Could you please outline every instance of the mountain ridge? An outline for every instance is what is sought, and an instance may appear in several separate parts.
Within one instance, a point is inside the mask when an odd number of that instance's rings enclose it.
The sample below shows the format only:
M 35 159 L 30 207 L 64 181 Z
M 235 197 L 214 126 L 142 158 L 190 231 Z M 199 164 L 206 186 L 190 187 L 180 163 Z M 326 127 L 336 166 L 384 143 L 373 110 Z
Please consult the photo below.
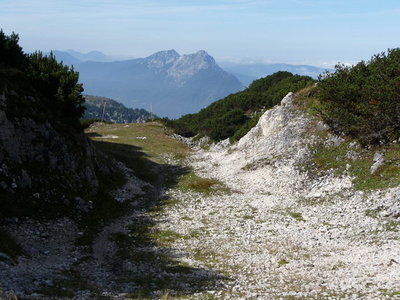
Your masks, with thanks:
M 95 50 L 84 53 L 70 49 L 65 51 L 59 50 L 51 50 L 50 52 L 44 53 L 48 55 L 51 52 L 57 57 L 58 61 L 63 61 L 65 65 L 66 64 L 68 65 L 75 64 L 87 61 L 104 62 L 116 61 L 117 60 L 99 51 Z
M 256 63 L 243 64 L 237 63 L 223 62 L 219 64 L 224 70 L 233 74 L 241 81 L 244 86 L 248 86 L 251 82 L 262 77 L 267 76 L 279 71 L 285 71 L 290 72 L 294 74 L 305 76 L 309 76 L 315 79 L 321 74 L 327 71 L 332 71 L 332 69 L 309 65 L 303 64 L 299 65 L 283 63 L 270 63 L 272 64 Z

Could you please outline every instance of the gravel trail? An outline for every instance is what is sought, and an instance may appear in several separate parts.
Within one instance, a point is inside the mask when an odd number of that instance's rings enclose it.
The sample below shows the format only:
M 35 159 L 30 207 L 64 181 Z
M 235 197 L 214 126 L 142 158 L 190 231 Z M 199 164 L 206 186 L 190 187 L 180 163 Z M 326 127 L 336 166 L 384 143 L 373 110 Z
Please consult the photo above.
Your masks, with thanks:
M 208 151 L 198 149 L 191 158 L 190 164 L 200 176 L 220 179 L 231 192 L 215 192 L 210 195 L 176 190 L 169 191 L 170 197 L 179 200 L 178 204 L 164 212 L 158 225 L 160 229 L 173 231 L 185 237 L 175 241 L 172 246 L 184 254 L 184 261 L 225 274 L 229 279 L 224 281 L 225 288 L 214 293 L 217 298 L 260 299 L 400 299 L 400 235 L 398 230 L 399 218 L 389 212 L 394 206 L 399 210 L 400 188 L 368 193 L 354 191 L 349 176 L 336 177 L 332 175 L 311 179 L 297 167 L 299 162 L 307 160 L 307 144 L 312 142 L 313 136 L 305 137 L 304 133 L 309 125 L 307 119 L 291 108 L 292 95 L 288 95 L 278 107 L 271 110 L 264 115 L 257 126 L 235 146 L 223 149 L 215 147 Z M 378 209 L 380 213 L 373 216 L 367 213 Z

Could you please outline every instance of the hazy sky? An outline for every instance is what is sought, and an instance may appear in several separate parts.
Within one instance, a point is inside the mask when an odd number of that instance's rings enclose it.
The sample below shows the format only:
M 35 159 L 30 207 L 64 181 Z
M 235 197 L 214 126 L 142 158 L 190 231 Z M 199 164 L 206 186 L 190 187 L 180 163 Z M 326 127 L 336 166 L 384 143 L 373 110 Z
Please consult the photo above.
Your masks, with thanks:
M 372 54 L 400 46 L 400 0 L 188 0 L 0 0 L 0 27 L 8 34 L 14 31 L 20 35 L 21 44 L 26 51 L 39 50 L 47 51 L 51 49 L 63 50 L 72 49 L 83 52 L 98 50 L 107 54 L 131 57 L 144 57 L 163 49 L 176 49 L 180 54 L 191 53 L 203 48 L 220 61 L 224 60 L 302 63 L 317 65 L 332 65 L 338 62 L 348 63 L 369 59 Z

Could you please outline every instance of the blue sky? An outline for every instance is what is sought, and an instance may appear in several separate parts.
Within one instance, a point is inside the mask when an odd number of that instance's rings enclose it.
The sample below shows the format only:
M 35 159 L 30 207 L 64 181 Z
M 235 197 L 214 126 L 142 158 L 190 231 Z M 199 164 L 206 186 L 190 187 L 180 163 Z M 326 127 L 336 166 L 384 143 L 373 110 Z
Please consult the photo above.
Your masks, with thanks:
M 111 55 L 130 57 L 143 57 L 163 49 L 175 49 L 182 54 L 204 49 L 220 61 L 302 63 L 323 66 L 331 66 L 338 62 L 353 63 L 362 59 L 368 60 L 372 55 L 400 45 L 400 0 L 217 0 L 64 0 L 0 0 L 0 26 L 7 33 L 14 31 L 20 35 L 21 44 L 26 51 L 39 50 L 47 51 L 51 49 L 63 50 L 72 49 L 83 52 L 98 50 Z

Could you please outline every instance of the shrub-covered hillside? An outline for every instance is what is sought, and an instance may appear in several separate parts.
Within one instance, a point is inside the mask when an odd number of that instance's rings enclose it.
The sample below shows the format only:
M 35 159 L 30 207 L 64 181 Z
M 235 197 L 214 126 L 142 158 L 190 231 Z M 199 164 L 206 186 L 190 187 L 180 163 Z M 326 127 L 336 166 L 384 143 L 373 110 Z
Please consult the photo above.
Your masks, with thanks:
M 85 105 L 86 109 L 83 118 L 84 120 L 93 119 L 103 119 L 103 120 L 115 123 L 139 123 L 144 122 L 155 117 L 153 114 L 143 109 L 134 108 L 127 108 L 121 103 L 109 98 L 104 97 L 85 95 Z
M 288 72 L 278 72 L 271 75 L 253 82 L 249 87 L 242 91 L 228 96 L 220 100 L 213 103 L 196 114 L 188 114 L 176 120 L 166 120 L 167 125 L 175 130 L 175 132 L 186 137 L 191 137 L 197 135 L 205 135 L 216 141 L 230 138 L 237 140 L 248 132 L 257 122 L 261 112 L 277 104 L 290 91 L 295 92 L 315 82 L 311 77 L 305 76 L 294 75 Z
M 319 78 L 317 94 L 319 100 L 317 111 L 323 119 L 336 133 L 345 134 L 357 139 L 363 144 L 380 144 L 390 142 L 400 137 L 400 47 L 374 56 L 367 62 L 363 61 L 351 67 L 347 67 L 343 65 L 337 65 L 335 73 L 329 73 Z

